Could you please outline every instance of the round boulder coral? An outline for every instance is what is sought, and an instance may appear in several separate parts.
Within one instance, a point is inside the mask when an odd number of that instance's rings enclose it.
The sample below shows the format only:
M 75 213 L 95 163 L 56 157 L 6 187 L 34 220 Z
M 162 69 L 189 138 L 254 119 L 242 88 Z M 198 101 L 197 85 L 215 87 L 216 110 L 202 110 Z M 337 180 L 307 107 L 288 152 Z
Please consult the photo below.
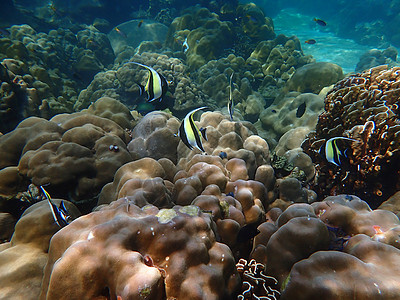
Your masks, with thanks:
M 142 210 L 125 199 L 120 199 L 112 204 L 75 221 L 66 227 L 53 237 L 50 245 L 49 258 L 45 271 L 40 299 L 66 299 L 88 297 L 92 298 L 104 297 L 128 299 L 133 298 L 163 299 L 168 298 L 219 299 L 232 297 L 241 282 L 235 267 L 235 262 L 230 249 L 226 245 L 216 242 L 212 219 L 206 214 L 201 213 L 197 206 L 177 207 L 159 210 L 156 206 L 146 206 Z M 75 276 L 66 276 L 72 272 Z

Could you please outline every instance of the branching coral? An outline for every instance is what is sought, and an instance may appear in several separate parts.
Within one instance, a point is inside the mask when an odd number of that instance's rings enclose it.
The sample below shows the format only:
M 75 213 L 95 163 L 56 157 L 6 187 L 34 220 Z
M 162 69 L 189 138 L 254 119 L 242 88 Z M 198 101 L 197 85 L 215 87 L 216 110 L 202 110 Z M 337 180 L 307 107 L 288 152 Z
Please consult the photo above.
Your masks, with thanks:
M 400 189 L 399 173 L 400 169 L 399 149 L 400 145 L 399 124 L 400 105 L 399 101 L 400 93 L 400 68 L 396 67 L 389 70 L 386 66 L 380 66 L 355 75 L 351 75 L 338 82 L 325 98 L 325 112 L 320 115 L 315 132 L 311 133 L 302 146 L 306 153 L 310 155 L 318 166 L 315 189 L 320 195 L 333 195 L 341 193 L 354 193 L 364 199 L 374 207 L 378 206 L 382 201 Z M 358 140 L 350 145 L 341 145 L 341 147 L 352 147 L 347 152 L 350 157 L 348 161 L 338 168 L 328 162 L 317 153 L 324 141 L 337 136 L 349 137 Z
M 280 294 L 278 285 L 278 281 L 274 277 L 265 275 L 264 270 L 265 268 L 263 264 L 257 262 L 253 259 L 248 262 L 244 259 L 240 259 L 236 266 L 240 275 L 242 279 L 242 293 L 238 296 L 237 300 L 254 299 L 276 300 L 280 298 Z

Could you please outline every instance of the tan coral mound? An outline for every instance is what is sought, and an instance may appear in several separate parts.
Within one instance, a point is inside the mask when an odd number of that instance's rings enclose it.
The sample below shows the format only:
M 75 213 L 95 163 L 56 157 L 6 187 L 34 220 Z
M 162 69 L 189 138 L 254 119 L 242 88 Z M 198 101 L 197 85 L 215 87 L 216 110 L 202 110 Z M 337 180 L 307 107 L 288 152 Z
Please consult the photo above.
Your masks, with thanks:
M 44 267 L 47 261 L 49 245 L 52 235 L 56 233 L 59 228 L 54 221 L 49 205 L 46 201 L 42 201 L 33 205 L 26 210 L 16 225 L 14 234 L 10 243 L 0 244 L 0 294 L 2 299 L 29 299 L 36 300 L 39 296 Z M 71 202 L 64 201 L 66 207 L 72 218 L 77 218 L 80 214 Z M 60 200 L 54 199 L 53 201 L 58 207 Z
M 95 298 L 100 299 L 108 297 L 114 300 L 118 295 L 125 299 L 174 299 L 219 299 L 232 297 L 240 282 L 231 251 L 226 245 L 216 242 L 212 219 L 207 215 L 200 212 L 198 207 L 192 206 L 181 207 L 176 205 L 173 209 L 159 209 L 151 205 L 141 209 L 123 198 L 98 211 L 90 214 L 76 220 L 53 237 L 49 252 L 49 260 L 46 266 L 40 299 L 68 299 Z
M 325 111 L 319 117 L 315 132 L 312 132 L 303 144 L 303 149 L 312 157 L 314 162 L 319 164 L 315 189 L 321 196 L 333 195 L 343 193 L 354 193 L 375 207 L 390 196 L 400 189 L 400 176 L 394 175 L 400 173 L 400 162 L 399 151 L 400 141 L 399 108 L 400 88 L 400 67 L 390 68 L 386 66 L 379 66 L 363 72 L 349 76 L 338 82 L 325 98 Z M 340 169 L 329 163 L 317 153 L 324 141 L 336 136 L 345 136 L 358 140 L 350 145 L 349 160 L 342 164 Z
M 289 276 L 289 280 L 285 289 L 280 299 L 305 299 L 309 300 L 314 299 L 334 300 L 339 299 L 347 300 L 356 299 L 398 299 L 400 294 L 400 281 L 398 275 L 400 271 L 400 250 L 385 244 L 373 241 L 366 235 L 360 234 L 350 239 L 343 252 L 333 251 L 319 251 L 312 255 L 307 259 L 299 262 L 295 264 Z

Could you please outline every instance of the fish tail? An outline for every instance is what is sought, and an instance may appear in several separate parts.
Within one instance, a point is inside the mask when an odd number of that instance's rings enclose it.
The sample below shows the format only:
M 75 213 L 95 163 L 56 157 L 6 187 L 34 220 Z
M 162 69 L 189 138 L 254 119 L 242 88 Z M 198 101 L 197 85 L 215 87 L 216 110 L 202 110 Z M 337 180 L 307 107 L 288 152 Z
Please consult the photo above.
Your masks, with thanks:
M 206 132 L 206 128 L 200 128 L 200 131 L 203 137 L 206 141 L 208 141 Z
M 145 92 L 145 87 L 143 85 L 139 84 L 138 85 L 140 89 L 140 95 L 143 95 Z

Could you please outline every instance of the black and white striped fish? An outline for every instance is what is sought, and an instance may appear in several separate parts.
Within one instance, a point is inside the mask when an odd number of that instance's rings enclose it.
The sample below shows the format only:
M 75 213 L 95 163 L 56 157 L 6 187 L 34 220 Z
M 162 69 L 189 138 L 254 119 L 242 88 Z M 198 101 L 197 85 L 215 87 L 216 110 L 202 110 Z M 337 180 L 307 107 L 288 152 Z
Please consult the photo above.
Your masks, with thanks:
M 41 189 L 47 200 L 51 210 L 54 219 L 58 226 L 62 228 L 69 224 L 71 220 L 71 218 L 64 204 L 64 201 L 61 201 L 59 207 L 51 201 L 51 198 L 49 194 L 43 187 L 44 186 L 40 186 Z
M 161 101 L 162 99 L 165 95 L 168 89 L 168 83 L 166 79 L 159 73 L 152 68 L 148 66 L 135 62 L 126 62 L 128 63 L 135 64 L 142 67 L 146 68 L 149 72 L 149 74 L 146 85 L 144 86 L 140 84 L 139 85 L 140 89 L 140 93 L 141 95 L 145 93 L 147 93 L 147 101 L 150 102 L 157 100 Z
M 324 156 L 325 156 L 326 160 L 331 163 L 337 165 L 335 166 L 340 166 L 341 162 L 341 157 L 347 157 L 347 149 L 343 152 L 337 144 L 338 139 L 339 140 L 352 141 L 358 141 L 353 139 L 344 137 L 334 137 L 332 138 L 327 140 L 325 144 L 320 148 L 320 154 Z
M 178 135 L 181 139 L 184 144 L 191 150 L 195 148 L 199 149 L 200 151 L 205 152 L 201 138 L 203 137 L 207 142 L 206 128 L 202 128 L 198 129 L 193 119 L 194 113 L 207 107 L 201 107 L 196 109 L 195 109 L 188 113 L 183 120 L 178 131 Z
M 232 72 L 231 76 L 230 77 L 229 94 L 228 109 L 229 114 L 231 122 L 232 120 L 233 122 L 234 105 L 232 93 L 232 78 L 234 73 Z

